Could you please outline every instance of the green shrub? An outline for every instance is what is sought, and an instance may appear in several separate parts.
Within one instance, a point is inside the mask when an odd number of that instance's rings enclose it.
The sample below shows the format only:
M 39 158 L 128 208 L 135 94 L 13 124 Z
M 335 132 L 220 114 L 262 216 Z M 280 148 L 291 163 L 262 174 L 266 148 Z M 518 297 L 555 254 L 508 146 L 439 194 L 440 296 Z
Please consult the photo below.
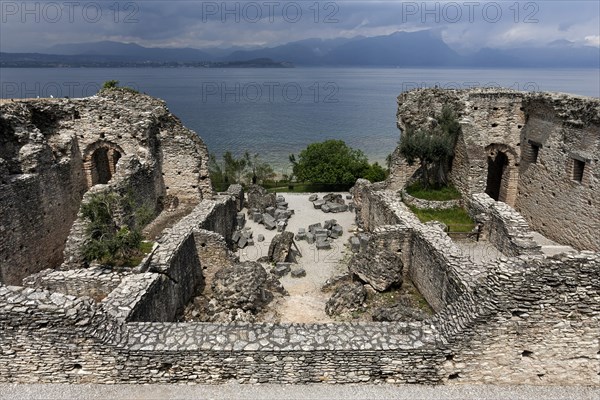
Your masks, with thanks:
M 154 218 L 154 212 L 150 206 L 144 205 L 135 210 L 131 194 L 121 196 L 115 193 L 99 193 L 91 196 L 86 203 L 82 204 L 81 211 L 82 215 L 87 221 L 86 233 L 87 237 L 83 249 L 84 259 L 88 262 L 97 261 L 103 264 L 114 266 L 132 266 L 139 262 L 145 253 L 147 245 L 143 246 L 141 229 Z M 121 223 L 117 221 L 126 221 Z

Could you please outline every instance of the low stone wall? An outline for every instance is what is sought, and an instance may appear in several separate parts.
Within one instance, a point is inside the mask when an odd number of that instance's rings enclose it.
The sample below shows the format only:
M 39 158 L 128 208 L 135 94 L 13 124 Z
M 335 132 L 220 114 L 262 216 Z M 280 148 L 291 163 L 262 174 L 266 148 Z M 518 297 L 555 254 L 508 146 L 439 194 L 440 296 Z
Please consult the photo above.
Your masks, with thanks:
M 205 226 L 215 227 L 225 232 L 232 231 L 235 225 L 236 203 L 234 198 L 227 196 L 213 200 L 204 200 L 187 216 L 180 221 L 158 241 L 158 247 L 147 262 L 143 263 L 142 273 L 127 277 L 116 290 L 103 301 L 106 307 L 113 310 L 113 314 L 126 321 L 173 321 L 196 293 L 198 288 L 204 284 L 203 265 L 205 261 L 208 267 L 218 260 L 222 260 L 227 254 L 223 255 L 223 246 L 211 247 L 207 245 L 218 243 L 223 245 L 225 241 L 220 234 L 214 232 L 210 234 L 201 228 Z
M 85 296 L 90 297 L 96 301 L 100 301 L 113 291 L 121 282 L 126 274 L 113 272 L 109 269 L 98 267 L 94 268 L 64 271 L 56 271 L 51 269 L 47 269 L 23 279 L 23 286 L 39 289 L 45 289 L 52 292 L 56 292 L 79 297 Z
M 443 368 L 446 377 L 455 382 L 469 383 L 571 385 L 599 385 L 600 365 L 600 349 L 598 339 L 600 335 L 600 254 L 589 252 L 574 256 L 546 259 L 531 259 L 527 261 L 516 259 L 497 261 L 476 290 L 465 293 L 435 318 L 434 325 L 439 327 L 442 338 L 447 341 L 448 356 Z
M 420 209 L 427 209 L 438 210 L 449 209 L 457 207 L 462 207 L 462 199 L 458 199 L 445 201 L 434 201 L 417 198 L 411 195 L 404 190 L 402 192 L 402 198 L 405 204 L 416 207 Z
M 534 240 L 529 226 L 523 217 L 511 207 L 502 202 L 497 202 L 484 193 L 478 193 L 471 196 L 468 203 L 468 209 L 471 216 L 476 220 L 483 213 L 486 220 L 483 226 L 483 236 L 487 238 L 498 250 L 507 256 L 511 257 L 525 255 L 536 256 L 541 254 L 541 248 Z

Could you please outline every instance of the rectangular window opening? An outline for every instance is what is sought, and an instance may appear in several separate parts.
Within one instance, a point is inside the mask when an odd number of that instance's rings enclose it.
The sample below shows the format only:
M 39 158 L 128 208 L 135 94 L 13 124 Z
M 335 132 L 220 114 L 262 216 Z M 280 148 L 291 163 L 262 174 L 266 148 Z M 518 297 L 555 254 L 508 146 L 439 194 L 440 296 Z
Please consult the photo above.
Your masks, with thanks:
M 586 162 L 575 159 L 573 159 L 573 165 L 572 178 L 573 180 L 578 182 L 582 182 L 585 167 L 585 163 Z

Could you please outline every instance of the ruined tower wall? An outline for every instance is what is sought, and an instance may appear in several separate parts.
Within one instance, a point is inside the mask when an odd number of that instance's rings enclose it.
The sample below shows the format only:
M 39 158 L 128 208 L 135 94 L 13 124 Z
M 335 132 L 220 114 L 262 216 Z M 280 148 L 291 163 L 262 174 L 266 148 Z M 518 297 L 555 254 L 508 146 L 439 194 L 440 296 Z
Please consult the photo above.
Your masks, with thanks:
M 448 105 L 456 111 L 463 132 L 458 139 L 449 179 L 466 198 L 475 193 L 497 194 L 499 200 L 513 207 L 522 214 L 533 229 L 558 242 L 580 249 L 600 250 L 600 238 L 595 232 L 599 229 L 600 211 L 596 199 L 599 195 L 600 169 L 600 100 L 554 93 L 528 93 L 497 89 L 448 90 L 434 89 L 421 89 L 401 94 L 398 98 L 398 126 L 402 129 L 431 129 L 444 104 Z M 403 162 L 397 150 L 394 154 L 393 165 L 399 166 L 387 181 L 388 188 L 395 189 L 399 182 L 407 182 L 406 174 L 410 173 L 411 169 L 402 169 Z
M 47 268 L 55 268 L 62 263 L 65 243 L 76 218 L 83 195 L 93 184 L 103 183 L 117 174 L 118 166 L 124 157 L 134 158 L 147 167 L 149 179 L 136 189 L 140 195 L 156 201 L 160 207 L 161 199 L 168 195 L 199 203 L 205 193 L 209 197 L 211 184 L 207 169 L 208 154 L 204 145 L 195 133 L 182 127 L 179 121 L 171 115 L 163 102 L 152 97 L 118 89 L 102 91 L 99 95 L 83 99 L 35 99 L 2 103 L 0 110 L 0 281 L 18 285 L 24 277 Z M 172 190 L 166 188 L 164 174 L 169 184 L 180 171 L 181 178 L 191 182 L 184 190 L 175 184 Z M 161 165 L 167 153 L 166 165 Z
M 528 221 L 533 229 L 550 238 L 578 249 L 600 250 L 600 203 L 598 199 L 600 195 L 600 106 L 581 98 L 555 98 L 539 96 L 525 102 L 524 107 L 528 117 L 521 148 L 529 153 L 523 159 L 520 169 L 519 195 L 515 206 Z M 584 163 L 583 172 L 580 182 L 574 175 L 573 167 L 575 163 Z M 532 152 L 538 153 L 536 158 Z

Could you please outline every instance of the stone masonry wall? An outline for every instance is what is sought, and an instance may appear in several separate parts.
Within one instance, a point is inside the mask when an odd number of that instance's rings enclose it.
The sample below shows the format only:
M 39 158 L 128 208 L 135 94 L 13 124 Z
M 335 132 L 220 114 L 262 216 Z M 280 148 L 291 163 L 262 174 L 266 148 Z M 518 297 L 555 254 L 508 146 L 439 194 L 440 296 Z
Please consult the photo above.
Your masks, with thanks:
M 436 324 L 448 342 L 448 356 L 444 366 L 445 381 L 463 383 L 578 385 L 600 385 L 600 342 L 600 256 L 592 253 L 583 253 L 577 256 L 529 261 L 516 260 L 497 262 L 477 291 L 466 294 L 436 317 Z
M 124 156 L 133 156 L 145 165 L 156 165 L 156 179 L 147 187 L 152 191 L 196 202 L 211 193 L 207 167 L 208 154 L 205 146 L 197 134 L 182 127 L 180 122 L 171 115 L 163 102 L 149 96 L 117 89 L 104 91 L 93 97 L 82 99 L 34 99 L 2 103 L 0 107 L 0 231 L 0 281 L 18 285 L 24 277 L 47 268 L 55 268 L 61 264 L 66 240 L 77 214 L 82 197 L 98 174 L 94 169 L 94 154 L 99 149 L 109 150 L 109 161 L 118 164 Z M 114 165 L 110 164 L 108 173 L 114 175 Z
M 600 236 L 596 233 L 600 228 L 600 204 L 598 200 L 600 192 L 600 100 L 592 101 L 586 98 L 544 95 L 540 95 L 526 100 L 523 105 L 528 118 L 521 145 L 522 151 L 533 152 L 533 146 L 537 146 L 537 159 L 533 161 L 533 154 L 528 153 L 528 157 L 524 157 L 520 167 L 519 193 L 515 208 L 522 213 L 533 229 L 560 243 L 569 245 L 580 250 L 586 249 L 600 251 Z M 577 161 L 584 161 L 585 165 L 581 182 L 573 178 L 573 164 Z
M 463 131 L 457 141 L 450 176 L 451 181 L 466 198 L 475 193 L 494 192 L 488 185 L 489 159 L 497 159 L 499 153 L 506 157 L 506 164 L 500 172 L 498 199 L 519 211 L 534 230 L 555 241 L 579 249 L 600 250 L 600 237 L 594 233 L 600 226 L 600 209 L 596 201 L 600 179 L 600 100 L 557 93 L 530 93 L 499 89 L 446 90 L 439 89 L 420 89 L 400 94 L 398 98 L 398 126 L 401 130 L 430 128 L 444 105 L 449 105 L 457 114 Z M 412 169 L 405 167 L 401 155 L 395 150 L 392 164 L 396 166 L 387 182 L 389 189 L 399 190 L 398 182 L 409 182 Z M 495 186 L 493 178 L 489 185 Z
M 57 271 L 50 269 L 44 270 L 36 274 L 29 276 L 23 280 L 23 286 L 39 289 L 44 289 L 50 291 L 78 297 L 88 296 L 97 301 L 101 301 L 119 285 L 124 277 L 124 273 L 113 272 L 109 269 L 98 267 L 93 268 L 67 271 Z
M 471 195 L 468 202 L 468 208 L 472 218 L 476 219 L 480 214 L 484 214 L 486 220 L 483 226 L 483 230 L 482 235 L 502 253 L 508 256 L 514 257 L 523 255 L 536 256 L 541 255 L 541 247 L 535 241 L 531 231 L 527 223 L 523 217 L 511 207 L 504 203 L 495 201 L 484 193 Z

